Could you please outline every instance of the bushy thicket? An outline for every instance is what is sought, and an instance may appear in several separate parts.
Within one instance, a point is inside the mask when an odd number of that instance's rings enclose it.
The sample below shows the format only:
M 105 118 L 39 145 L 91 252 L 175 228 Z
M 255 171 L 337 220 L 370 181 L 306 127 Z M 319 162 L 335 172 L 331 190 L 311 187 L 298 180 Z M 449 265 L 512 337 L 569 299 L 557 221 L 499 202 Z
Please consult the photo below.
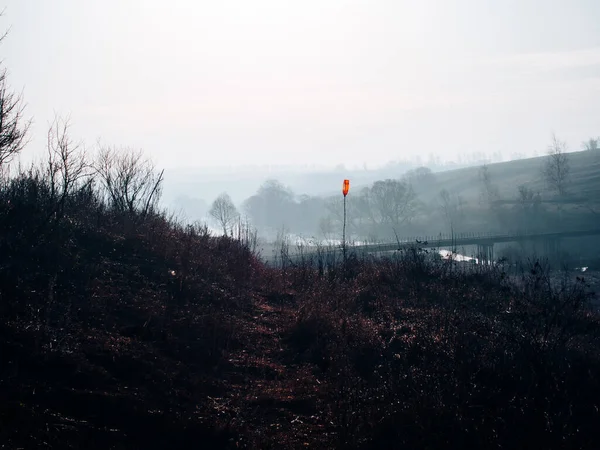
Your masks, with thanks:
M 245 293 L 253 290 L 254 276 L 261 267 L 244 242 L 211 236 L 203 226 L 182 226 L 155 208 L 126 210 L 106 202 L 100 183 L 92 175 L 70 186 L 68 190 L 55 189 L 50 175 L 34 168 L 3 179 L 0 188 L 0 391 L 3 400 L 0 415 L 0 442 L 16 445 L 42 447 L 44 443 L 55 448 L 110 448 L 113 444 L 136 448 L 187 445 L 190 440 L 203 439 L 209 447 L 213 438 L 218 449 L 229 443 L 223 429 L 217 437 L 212 430 L 219 427 L 217 420 L 204 425 L 193 416 L 215 384 L 198 382 L 218 365 L 223 352 L 238 345 L 235 319 L 230 310 L 243 311 L 251 304 Z M 77 417 L 81 422 L 75 423 L 67 417 Z
M 501 267 L 457 269 L 453 263 L 437 259 L 415 247 L 400 255 L 377 261 L 355 260 L 330 266 L 321 277 L 314 265 L 306 264 L 287 269 L 287 281 L 297 289 L 297 321 L 287 337 L 298 358 L 311 360 L 331 381 L 331 417 L 338 429 L 337 446 L 353 448 L 595 448 L 596 443 L 600 386 L 596 373 L 600 368 L 599 316 L 589 307 L 590 293 L 584 279 L 557 278 L 542 264 L 534 262 L 517 277 L 509 277 Z

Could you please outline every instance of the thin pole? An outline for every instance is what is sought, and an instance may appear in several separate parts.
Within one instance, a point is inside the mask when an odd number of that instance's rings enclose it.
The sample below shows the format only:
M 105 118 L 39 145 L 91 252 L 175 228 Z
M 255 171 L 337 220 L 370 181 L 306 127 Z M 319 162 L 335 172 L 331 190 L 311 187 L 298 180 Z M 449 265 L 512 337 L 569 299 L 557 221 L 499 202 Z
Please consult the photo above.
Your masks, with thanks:
M 342 242 L 343 254 L 344 262 L 346 259 L 346 241 L 345 237 L 346 233 L 346 196 L 344 196 L 344 210 L 343 229 L 343 238 Z

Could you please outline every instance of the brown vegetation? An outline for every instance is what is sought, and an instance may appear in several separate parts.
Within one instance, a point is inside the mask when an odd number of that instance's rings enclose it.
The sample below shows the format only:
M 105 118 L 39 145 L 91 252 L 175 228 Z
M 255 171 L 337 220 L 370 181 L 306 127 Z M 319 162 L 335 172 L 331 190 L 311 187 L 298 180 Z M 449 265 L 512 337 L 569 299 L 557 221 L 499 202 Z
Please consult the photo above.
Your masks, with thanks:
M 350 257 L 345 264 L 300 264 L 268 269 L 256 258 L 243 238 L 212 237 L 201 227 L 182 226 L 142 202 L 133 212 L 104 202 L 92 178 L 77 184 L 63 196 L 53 193 L 51 179 L 35 169 L 5 180 L 0 190 L 0 442 L 15 448 L 193 448 L 201 444 L 204 448 L 524 448 L 532 445 L 550 448 L 594 448 L 600 389 L 596 374 L 600 368 L 597 315 L 589 309 L 585 282 L 555 286 L 542 266 L 536 263 L 517 283 L 509 282 L 499 267 L 466 273 L 415 248 L 393 258 L 370 261 Z

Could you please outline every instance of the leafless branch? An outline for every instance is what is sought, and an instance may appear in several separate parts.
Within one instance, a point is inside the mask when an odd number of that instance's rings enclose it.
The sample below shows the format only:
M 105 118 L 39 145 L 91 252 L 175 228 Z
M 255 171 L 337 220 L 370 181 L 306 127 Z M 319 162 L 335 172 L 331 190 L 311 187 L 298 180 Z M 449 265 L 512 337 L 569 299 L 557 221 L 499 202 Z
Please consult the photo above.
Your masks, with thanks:
M 47 174 L 51 187 L 51 194 L 53 198 L 58 198 L 60 202 L 64 202 L 64 200 L 78 185 L 83 180 L 90 177 L 92 170 L 87 158 L 86 152 L 81 143 L 76 143 L 69 137 L 70 118 L 61 118 L 56 115 L 49 128 L 47 136 L 48 165 L 47 170 Z
M 19 154 L 27 142 L 26 139 L 31 121 L 24 118 L 24 110 L 25 106 L 21 94 L 16 94 L 9 89 L 7 82 L 7 73 L 6 69 L 1 69 L 0 74 L 0 165 L 11 162 L 14 157 Z
M 121 149 L 103 146 L 100 150 L 95 166 L 95 171 L 100 177 L 104 188 L 106 199 L 116 211 L 130 213 L 139 212 L 145 217 L 158 202 L 162 191 L 162 185 L 164 178 L 164 171 L 157 172 L 152 161 L 144 157 L 142 152 L 129 149 Z

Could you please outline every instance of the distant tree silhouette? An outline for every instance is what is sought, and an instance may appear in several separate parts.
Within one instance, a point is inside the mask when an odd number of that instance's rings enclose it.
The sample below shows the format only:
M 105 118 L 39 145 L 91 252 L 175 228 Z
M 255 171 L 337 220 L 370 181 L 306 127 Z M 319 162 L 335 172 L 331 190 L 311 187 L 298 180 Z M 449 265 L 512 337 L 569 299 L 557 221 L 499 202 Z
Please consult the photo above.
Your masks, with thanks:
M 429 186 L 436 182 L 436 178 L 431 169 L 427 167 L 422 166 L 408 171 L 404 176 L 405 180 L 417 189 Z
M 293 213 L 297 205 L 292 190 L 283 185 L 279 180 L 271 179 L 264 182 L 258 189 L 256 194 L 244 201 L 243 208 L 250 218 L 255 226 L 260 227 L 266 227 L 274 230 L 279 228 L 284 224 L 289 225 L 290 218 L 293 218 Z
M 457 228 L 464 217 L 464 212 L 463 207 L 466 203 L 460 195 L 453 195 L 446 189 L 442 189 L 439 194 L 440 208 L 443 218 L 450 230 L 452 237 L 457 232 Z
M 586 151 L 596 151 L 600 150 L 600 138 L 590 138 L 589 140 L 582 143 L 582 149 Z
M 411 219 L 414 215 L 416 197 L 411 185 L 405 181 L 388 179 L 375 182 L 370 189 L 369 196 L 371 206 L 379 223 L 386 223 L 394 225 L 399 225 Z
M 515 206 L 517 226 L 521 232 L 529 232 L 536 228 L 539 224 L 539 215 L 541 211 L 541 202 L 542 200 L 539 192 L 535 192 L 529 187 L 523 184 L 522 184 L 517 187 L 517 197 Z
M 542 175 L 549 188 L 562 196 L 566 194 L 569 180 L 570 178 L 570 168 L 569 159 L 567 153 L 567 146 L 565 142 L 559 140 L 554 134 L 548 150 L 548 156 L 542 168 Z
M 488 166 L 485 164 L 480 167 L 479 171 L 480 189 L 480 203 L 487 206 L 491 209 L 493 209 L 500 198 L 499 190 L 495 184 L 493 184 L 492 177 Z
M 229 235 L 233 227 L 239 219 L 239 214 L 233 202 L 227 193 L 222 193 L 214 200 L 209 211 L 210 216 L 216 221 L 223 231 L 224 235 Z

